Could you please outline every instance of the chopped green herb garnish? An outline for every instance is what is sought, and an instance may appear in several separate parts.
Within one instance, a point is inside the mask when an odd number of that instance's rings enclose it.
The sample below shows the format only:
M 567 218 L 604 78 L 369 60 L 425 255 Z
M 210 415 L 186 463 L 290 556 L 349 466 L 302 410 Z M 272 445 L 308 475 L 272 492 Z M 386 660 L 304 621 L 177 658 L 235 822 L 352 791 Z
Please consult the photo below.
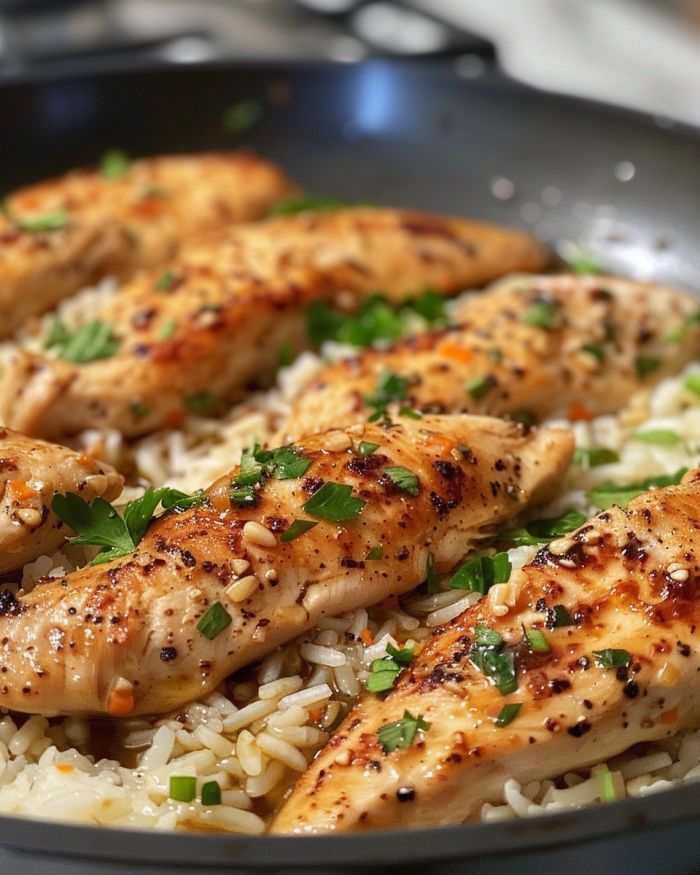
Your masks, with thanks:
M 604 484 L 589 491 L 586 496 L 590 502 L 601 510 L 606 510 L 614 505 L 618 505 L 623 508 L 627 507 L 628 503 L 637 496 L 653 488 L 659 488 L 678 484 L 687 471 L 687 468 L 681 468 L 673 474 L 651 477 L 637 483 L 624 485 Z
M 160 503 L 164 510 L 171 510 L 182 511 L 191 507 L 200 505 L 204 503 L 206 499 L 204 491 L 200 489 L 190 495 L 173 488 L 162 488 L 157 492 L 160 492 Z
M 525 634 L 530 648 L 533 652 L 540 653 L 549 653 L 551 649 L 549 642 L 545 635 L 541 630 L 533 629 L 528 629 Z
M 379 545 L 371 548 L 367 554 L 366 561 L 377 561 L 383 559 L 383 545 Z
M 196 793 L 196 777 L 190 776 L 171 776 L 169 780 L 169 797 L 174 800 L 187 803 L 195 799 Z
M 570 510 L 559 517 L 532 521 L 525 526 L 517 529 L 505 532 L 500 537 L 501 541 L 520 546 L 529 546 L 548 542 L 571 532 L 582 525 L 588 519 L 585 515 L 575 510 Z
M 82 364 L 111 357 L 118 351 L 121 341 L 113 336 L 111 327 L 108 323 L 98 320 L 90 321 L 74 331 L 70 331 L 59 319 L 55 319 L 44 342 L 45 348 L 54 350 L 59 357 L 72 362 Z
M 243 485 L 233 482 L 229 490 L 229 497 L 232 503 L 242 507 L 251 507 L 256 505 L 256 494 L 254 485 Z
M 263 484 L 266 478 L 272 476 L 278 479 L 296 479 L 302 476 L 311 464 L 312 460 L 302 456 L 296 447 L 288 445 L 271 450 L 264 450 L 257 441 L 253 448 L 244 449 L 241 457 L 240 472 L 232 481 L 230 492 L 231 501 L 241 506 L 253 506 L 256 502 L 256 486 Z
M 679 434 L 675 431 L 664 429 L 649 429 L 635 432 L 630 436 L 635 441 L 652 445 L 670 446 L 678 443 L 682 440 Z
M 475 631 L 475 643 L 470 650 L 470 657 L 475 666 L 492 682 L 503 695 L 507 695 L 515 691 L 518 687 L 513 652 L 503 651 L 504 642 L 499 633 L 482 624 L 477 624 Z
M 30 233 L 41 233 L 59 230 L 67 226 L 69 222 L 69 214 L 63 209 L 56 209 L 43 214 L 13 219 L 14 224 L 22 231 Z
M 155 291 L 160 292 L 169 291 L 177 281 L 177 276 L 171 269 L 166 269 L 160 276 L 156 282 L 154 287 Z
M 532 302 L 525 311 L 524 318 L 525 323 L 531 326 L 541 328 L 545 330 L 551 330 L 554 324 L 554 320 L 556 312 L 556 303 L 552 300 L 539 299 Z
M 122 150 L 110 150 L 103 155 L 100 161 L 99 169 L 100 173 L 103 177 L 112 179 L 121 177 L 129 171 L 132 163 L 128 156 Z
M 574 454 L 574 463 L 582 467 L 587 469 L 613 463 L 619 461 L 619 457 L 618 453 L 608 448 L 602 447 L 596 447 L 592 448 L 577 448 Z
M 398 649 L 388 644 L 386 657 L 372 661 L 371 673 L 365 682 L 365 688 L 370 692 L 378 693 L 387 691 L 393 688 L 401 671 L 411 663 L 414 653 L 413 647 Z
M 377 733 L 385 753 L 390 753 L 398 749 L 408 749 L 412 744 L 418 731 L 427 731 L 431 725 L 420 716 L 415 717 L 406 709 L 403 716 L 400 720 L 382 726 Z
M 423 419 L 423 414 L 418 411 L 413 409 L 409 407 L 404 406 L 399 408 L 398 413 L 399 416 L 417 420 Z
M 221 789 L 219 783 L 216 781 L 208 781 L 203 784 L 201 790 L 201 804 L 205 806 L 216 805 L 221 804 Z
M 662 339 L 668 342 L 679 342 L 685 339 L 691 327 L 700 323 L 700 310 L 699 310 L 685 318 L 678 328 L 666 334 Z
M 222 118 L 222 124 L 224 128 L 228 133 L 236 135 L 248 129 L 257 123 L 262 116 L 262 106 L 257 100 L 249 99 L 240 102 L 231 106 L 224 114 Z
M 214 602 L 207 610 L 200 619 L 196 627 L 199 632 L 205 637 L 210 640 L 214 639 L 230 624 L 232 620 L 231 616 L 220 602 Z
M 565 627 L 574 625 L 574 622 L 569 612 L 564 605 L 559 604 L 554 606 L 553 610 L 554 614 L 554 624 L 555 628 Z
M 582 346 L 582 351 L 587 352 L 596 359 L 599 363 L 603 363 L 605 360 L 605 352 L 603 348 L 599 345 L 595 344 L 587 344 Z
M 129 405 L 129 410 L 131 414 L 136 420 L 140 420 L 146 417 L 151 411 L 151 407 L 140 399 L 133 399 Z
M 635 361 L 635 366 L 637 377 L 642 379 L 653 372 L 658 369 L 662 362 L 661 358 L 655 357 L 638 357 Z
M 357 450 L 358 454 L 364 456 L 373 454 L 378 448 L 380 444 L 364 441 L 360 441 L 357 446 Z
M 281 215 L 291 215 L 308 211 L 324 211 L 340 209 L 349 205 L 347 203 L 337 199 L 311 196 L 285 199 L 273 205 L 269 212 L 270 216 Z
M 695 373 L 687 376 L 684 382 L 684 388 L 688 391 L 697 396 L 700 397 L 700 374 Z
M 474 378 L 467 383 L 466 389 L 473 399 L 480 400 L 485 397 L 488 393 L 496 384 L 495 380 L 492 376 L 488 375 L 487 376 L 477 377 Z
M 475 627 L 475 641 L 477 646 L 488 647 L 499 647 L 503 642 L 502 636 L 497 631 L 490 628 L 482 623 L 477 623 Z
M 491 556 L 478 556 L 472 559 L 462 566 L 453 574 L 448 583 L 448 587 L 452 589 L 460 589 L 485 594 L 494 584 L 507 582 L 510 576 L 512 566 L 506 552 L 502 552 Z
M 168 340 L 173 336 L 177 329 L 177 321 L 174 319 L 167 319 L 161 327 L 158 335 L 161 340 Z
M 282 480 L 289 479 L 297 479 L 302 477 L 312 463 L 311 459 L 301 455 L 299 451 L 295 446 L 287 445 L 271 451 L 269 462 L 272 466 L 272 475 L 278 479 Z
M 496 363 L 502 363 L 503 359 L 503 353 L 501 349 L 497 348 L 491 348 L 488 353 L 489 357 Z
M 425 577 L 428 594 L 435 594 L 438 590 L 438 578 L 435 566 L 434 557 L 432 553 L 427 553 Z
M 205 417 L 213 417 L 221 408 L 221 401 L 217 397 L 206 391 L 202 391 L 188 396 L 184 400 L 184 405 L 189 412 L 198 416 Z
M 578 275 L 593 275 L 601 273 L 601 268 L 592 256 L 586 250 L 579 248 L 576 254 L 569 258 L 568 263 L 574 273 Z
M 289 366 L 293 361 L 295 357 L 295 349 L 292 343 L 288 340 L 284 340 L 278 345 L 277 356 L 277 368 L 283 368 Z
M 302 505 L 303 510 L 311 515 L 335 522 L 339 522 L 354 519 L 362 510 L 366 504 L 365 500 L 352 496 L 352 489 L 350 485 L 327 482 Z
M 495 720 L 495 725 L 499 727 L 504 727 L 511 723 L 518 715 L 522 707 L 522 703 L 511 703 L 504 705 Z
M 447 317 L 445 307 L 445 297 L 439 293 L 429 289 L 423 292 L 417 297 L 408 299 L 403 306 L 408 309 L 412 310 L 422 317 L 430 324 L 441 322 L 447 322 Z
M 606 649 L 598 651 L 593 651 L 596 663 L 599 667 L 607 669 L 618 668 L 624 668 L 628 667 L 631 661 L 631 655 L 627 650 L 621 649 Z
M 406 379 L 395 373 L 387 370 L 381 376 L 374 394 L 366 396 L 364 400 L 368 406 L 375 408 L 374 413 L 369 417 L 369 421 L 373 422 L 381 420 L 388 421 L 387 408 L 390 403 L 405 400 L 408 390 L 408 384 Z
M 397 488 L 413 496 L 419 495 L 419 483 L 417 475 L 413 472 L 406 468 L 401 466 L 390 466 L 383 469 L 385 473 Z
M 290 542 L 319 524 L 317 521 L 297 519 L 292 522 L 289 528 L 280 537 L 280 542 Z

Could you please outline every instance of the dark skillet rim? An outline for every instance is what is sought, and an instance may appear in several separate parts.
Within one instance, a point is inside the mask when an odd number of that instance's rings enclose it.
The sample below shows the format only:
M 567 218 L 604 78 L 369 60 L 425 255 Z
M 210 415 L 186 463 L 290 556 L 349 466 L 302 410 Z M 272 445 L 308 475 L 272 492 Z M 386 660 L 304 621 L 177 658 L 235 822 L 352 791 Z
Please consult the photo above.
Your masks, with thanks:
M 34 857 L 122 862 L 159 868 L 243 866 L 249 869 L 302 866 L 309 869 L 348 865 L 376 866 L 405 863 L 408 858 L 414 864 L 451 859 L 464 861 L 527 850 L 582 844 L 700 818 L 700 783 L 679 786 L 657 795 L 499 823 L 470 824 L 427 829 L 395 830 L 305 838 L 278 836 L 246 836 L 179 833 L 80 826 L 23 818 L 0 816 L 0 848 Z M 175 65 L 166 62 L 112 63 L 92 67 L 89 74 L 81 65 L 54 67 L 41 71 L 10 75 L 0 82 L 0 96 L 4 88 L 76 82 L 90 78 L 101 79 L 123 74 L 144 75 L 172 72 L 176 76 L 202 70 L 282 74 L 286 71 L 327 75 L 329 67 L 350 71 L 358 65 L 339 65 L 326 62 L 216 60 L 190 65 Z M 460 79 L 449 63 L 378 59 L 358 63 L 385 65 L 463 83 L 465 88 L 475 87 L 546 102 L 551 106 L 578 106 L 582 112 L 614 117 L 626 123 L 656 127 L 655 116 L 598 102 L 551 93 L 513 82 L 491 72 L 477 81 Z M 673 121 L 667 132 L 670 137 L 684 136 L 700 144 L 700 129 Z

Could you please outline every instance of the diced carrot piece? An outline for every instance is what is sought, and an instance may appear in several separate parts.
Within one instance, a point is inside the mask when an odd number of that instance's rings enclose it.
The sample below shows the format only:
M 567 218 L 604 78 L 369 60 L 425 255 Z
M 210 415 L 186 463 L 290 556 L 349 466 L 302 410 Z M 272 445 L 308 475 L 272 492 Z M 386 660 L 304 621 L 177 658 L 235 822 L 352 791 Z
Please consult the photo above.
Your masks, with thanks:
M 55 764 L 55 768 L 61 772 L 68 774 L 74 771 L 74 767 L 70 764 L 62 763 Z
M 109 696 L 107 710 L 110 715 L 115 717 L 126 716 L 132 712 L 134 707 L 134 699 L 131 691 L 113 690 Z
M 77 461 L 79 465 L 86 467 L 91 467 L 94 463 L 93 458 L 86 454 L 79 454 Z
M 309 720 L 312 722 L 317 723 L 321 718 L 323 714 L 324 709 L 320 707 L 309 709 Z
M 360 638 L 362 642 L 365 646 L 370 646 L 373 642 L 373 636 L 369 628 L 364 628 L 360 633 Z
M 164 419 L 163 424 L 165 427 L 172 428 L 178 427 L 184 421 L 185 415 L 184 411 L 178 410 L 174 410 L 167 414 Z
M 426 439 L 426 444 L 436 446 L 443 452 L 447 454 L 455 447 L 455 442 L 443 435 L 435 433 L 431 433 Z
M 459 345 L 455 343 L 449 342 L 440 347 L 439 352 L 443 357 L 447 358 L 459 363 L 467 363 L 472 361 L 474 355 L 472 350 Z
M 662 712 L 659 718 L 659 722 L 662 724 L 667 725 L 676 723 L 678 719 L 678 707 L 675 707 Z
M 35 496 L 36 494 L 35 490 L 30 487 L 27 483 L 21 480 L 12 480 L 9 485 L 14 497 L 19 500 L 26 500 Z
M 568 418 L 573 421 L 591 420 L 592 416 L 591 411 L 583 404 L 575 402 L 569 408 Z

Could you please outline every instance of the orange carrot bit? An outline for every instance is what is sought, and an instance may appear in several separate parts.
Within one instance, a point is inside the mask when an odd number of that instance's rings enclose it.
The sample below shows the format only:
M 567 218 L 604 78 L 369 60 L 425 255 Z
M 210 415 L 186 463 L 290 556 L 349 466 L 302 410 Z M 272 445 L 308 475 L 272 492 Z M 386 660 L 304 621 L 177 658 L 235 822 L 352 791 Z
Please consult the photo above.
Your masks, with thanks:
M 467 363 L 473 360 L 474 355 L 473 351 L 455 343 L 449 342 L 440 347 L 439 352 L 443 357 L 447 358 L 459 363 Z
M 678 719 L 678 707 L 674 707 L 665 711 L 660 714 L 659 721 L 661 724 L 668 725 L 676 723 Z
M 365 646 L 369 646 L 374 642 L 373 636 L 369 628 L 364 628 L 360 633 L 360 639 Z
M 94 459 L 90 456 L 86 454 L 80 454 L 77 459 L 78 464 L 84 467 L 91 467 L 94 463 Z
M 441 434 L 435 433 L 431 433 L 426 439 L 426 444 L 438 447 L 440 451 L 445 452 L 443 453 L 448 454 L 455 448 L 455 442 Z
M 163 425 L 168 428 L 175 428 L 181 425 L 185 419 L 185 415 L 184 411 L 178 410 L 173 410 L 164 417 Z
M 568 418 L 573 421 L 580 421 L 592 419 L 592 413 L 585 405 L 574 401 L 570 406 L 568 413 Z
M 110 716 L 118 717 L 130 715 L 134 708 L 134 700 L 132 690 L 125 690 L 115 689 L 110 692 L 108 700 L 107 710 Z
M 314 723 L 318 723 L 323 716 L 324 708 L 320 707 L 309 709 L 309 720 Z
M 18 500 L 26 500 L 36 496 L 36 491 L 29 486 L 25 481 L 19 480 L 12 480 L 9 485 L 14 497 Z
M 66 774 L 72 773 L 74 770 L 74 766 L 70 764 L 62 763 L 58 763 L 54 765 L 57 770 Z

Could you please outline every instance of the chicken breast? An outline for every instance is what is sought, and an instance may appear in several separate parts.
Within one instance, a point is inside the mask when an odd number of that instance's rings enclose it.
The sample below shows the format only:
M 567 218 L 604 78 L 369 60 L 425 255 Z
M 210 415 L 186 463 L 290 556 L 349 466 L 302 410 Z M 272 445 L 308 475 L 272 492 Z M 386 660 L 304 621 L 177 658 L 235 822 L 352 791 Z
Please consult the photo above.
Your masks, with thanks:
M 599 763 L 638 743 L 662 739 L 681 729 L 700 725 L 700 652 L 696 630 L 700 617 L 700 472 L 694 470 L 680 486 L 646 493 L 632 502 L 626 511 L 616 506 L 598 515 L 570 536 L 541 549 L 530 564 L 512 573 L 509 583 L 493 586 L 487 597 L 434 634 L 386 698 L 367 696 L 350 714 L 299 782 L 274 822 L 272 832 L 308 834 L 456 824 L 478 815 L 482 803 L 500 799 L 505 780 L 539 781 Z M 400 720 L 414 737 L 395 746 L 401 730 L 383 728 Z
M 43 584 L 15 599 L 8 595 L 0 605 L 0 706 L 31 713 L 139 714 L 169 711 L 213 690 L 227 675 L 315 625 L 322 616 L 373 604 L 392 594 L 409 591 L 425 576 L 430 551 L 438 568 L 449 570 L 498 522 L 551 495 L 569 463 L 573 448 L 568 430 L 526 431 L 518 424 L 484 418 L 428 417 L 389 429 L 373 426 L 315 436 L 268 462 L 274 469 L 259 491 L 238 486 L 232 494 L 230 476 L 212 485 L 203 504 L 180 513 L 172 512 L 154 522 L 133 554 Z M 245 493 L 256 496 L 254 508 L 236 506 Z M 248 456 L 244 473 L 249 476 L 255 460 Z
M 212 153 L 193 156 L 165 156 L 139 160 L 102 173 L 91 170 L 74 171 L 64 176 L 21 189 L 6 198 L 4 212 L 0 214 L 0 337 L 13 333 L 29 317 L 49 309 L 65 297 L 109 274 L 126 278 L 137 269 L 155 265 L 173 256 L 181 244 L 200 232 L 263 216 L 273 204 L 296 190 L 278 167 L 246 153 Z
M 58 438 L 91 427 L 114 427 L 129 437 L 180 423 L 187 410 L 212 414 L 243 394 L 251 382 L 273 375 L 281 348 L 301 349 L 306 345 L 305 308 L 312 300 L 331 300 L 341 289 L 357 299 L 381 282 L 383 291 L 402 298 L 412 282 L 414 291 L 435 280 L 446 291 L 455 291 L 471 281 L 488 262 L 492 271 L 508 261 L 500 250 L 518 253 L 513 263 L 526 263 L 524 235 L 498 229 L 476 231 L 474 224 L 423 216 L 424 228 L 417 214 L 403 211 L 361 209 L 320 213 L 315 218 L 287 217 L 190 245 L 167 268 L 139 276 L 102 308 L 93 320 L 105 331 L 105 342 L 95 360 L 68 362 L 19 349 L 0 387 L 0 415 L 4 423 L 29 434 Z M 411 275 L 401 273 L 397 265 L 403 260 Z M 433 254 L 422 261 L 420 252 Z
M 71 532 L 50 510 L 51 501 L 55 493 L 75 493 L 90 501 L 99 496 L 111 501 L 119 495 L 123 486 L 123 478 L 107 465 L 99 463 L 90 457 L 53 444 L 30 438 L 5 428 L 0 428 L 0 576 L 20 569 L 25 564 L 44 554 L 50 554 L 60 546 Z
M 551 416 L 579 419 L 618 410 L 638 388 L 649 386 L 675 372 L 700 353 L 700 324 L 696 319 L 698 302 L 686 292 L 617 278 L 559 275 L 510 278 L 497 284 L 484 294 L 471 299 L 459 310 L 456 328 L 417 335 L 385 351 L 369 351 L 325 369 L 299 396 L 284 429 L 284 440 L 332 425 L 364 421 L 373 410 L 365 399 L 375 396 L 387 371 L 403 377 L 407 385 L 399 404 L 425 411 L 450 413 L 463 412 L 540 419 Z

